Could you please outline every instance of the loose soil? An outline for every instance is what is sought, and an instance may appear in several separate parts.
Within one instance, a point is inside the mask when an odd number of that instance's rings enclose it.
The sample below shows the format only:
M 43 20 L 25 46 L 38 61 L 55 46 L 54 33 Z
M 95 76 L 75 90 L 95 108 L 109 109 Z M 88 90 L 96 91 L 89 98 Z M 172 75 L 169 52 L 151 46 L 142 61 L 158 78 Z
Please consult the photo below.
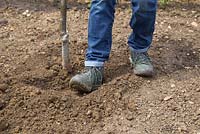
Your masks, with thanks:
M 129 54 L 127 43 L 127 38 L 131 31 L 128 24 L 131 16 L 131 9 L 125 6 L 119 6 L 116 10 L 116 17 L 113 32 L 113 44 L 110 59 L 106 64 L 105 69 L 105 81 L 102 87 L 95 91 L 89 94 L 80 94 L 70 89 L 68 85 L 70 78 L 84 68 L 84 57 L 87 46 L 87 26 L 89 9 L 78 6 L 69 6 L 68 13 L 68 21 L 70 37 L 70 54 L 73 67 L 73 72 L 69 74 L 61 66 L 61 48 L 59 24 L 60 24 L 60 13 L 58 9 L 49 5 L 44 2 L 39 4 L 33 4 L 29 2 L 16 2 L 10 5 L 6 9 L 6 4 L 1 0 L 0 3 L 0 133 L 3 134 L 110 134 L 200 134 L 200 23 L 200 5 L 196 4 L 182 4 L 175 3 L 170 5 L 165 8 L 159 8 L 157 16 L 156 29 L 152 46 L 149 52 L 156 70 L 156 75 L 152 78 L 142 78 L 134 75 L 128 59 Z

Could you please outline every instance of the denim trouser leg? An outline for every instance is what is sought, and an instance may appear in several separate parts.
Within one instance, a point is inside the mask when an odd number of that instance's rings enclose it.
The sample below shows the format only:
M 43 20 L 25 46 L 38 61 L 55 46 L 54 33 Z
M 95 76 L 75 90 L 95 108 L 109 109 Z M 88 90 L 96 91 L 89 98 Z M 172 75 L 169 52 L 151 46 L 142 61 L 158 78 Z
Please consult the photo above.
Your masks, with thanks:
M 112 40 L 112 25 L 113 27 L 115 8 L 116 0 L 92 0 L 89 18 L 88 31 L 88 47 L 87 51 L 86 56 L 85 66 L 103 66 L 104 62 L 107 60 L 108 60 L 111 48 Z
M 132 6 L 132 12 L 133 10 L 132 17 L 130 23 L 130 25 L 133 30 L 128 40 L 128 43 L 131 50 L 137 52 L 146 52 L 149 48 L 152 42 L 153 33 L 154 31 L 154 27 L 156 15 L 157 4 L 157 0 L 131 0 Z
M 111 48 L 112 40 L 112 28 L 114 20 L 114 16 L 116 0 L 92 0 L 91 8 L 89 17 L 88 34 L 88 47 L 87 51 L 86 56 L 85 66 L 103 66 L 104 62 L 108 60 Z M 133 51 L 142 52 L 146 52 L 150 46 L 151 43 L 154 30 L 155 17 L 156 15 L 157 0 L 131 0 L 133 13 L 132 18 L 130 22 L 130 25 L 133 30 L 129 38 L 128 43 L 130 47 Z

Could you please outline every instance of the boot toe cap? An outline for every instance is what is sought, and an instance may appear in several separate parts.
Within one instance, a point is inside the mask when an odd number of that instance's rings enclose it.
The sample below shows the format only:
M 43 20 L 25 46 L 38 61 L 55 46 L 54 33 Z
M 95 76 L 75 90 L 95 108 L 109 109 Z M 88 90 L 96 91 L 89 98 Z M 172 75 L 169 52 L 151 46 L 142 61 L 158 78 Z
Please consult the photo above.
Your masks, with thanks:
M 75 76 L 70 80 L 69 84 L 70 88 L 74 88 L 73 89 L 78 91 L 81 92 L 91 92 L 91 88 L 87 85 L 85 83 L 80 77 L 80 76 L 77 75 Z
M 139 65 L 141 66 L 136 66 L 134 69 L 134 73 L 137 75 L 141 76 L 145 76 L 150 77 L 154 75 L 154 71 L 153 66 L 145 65 Z

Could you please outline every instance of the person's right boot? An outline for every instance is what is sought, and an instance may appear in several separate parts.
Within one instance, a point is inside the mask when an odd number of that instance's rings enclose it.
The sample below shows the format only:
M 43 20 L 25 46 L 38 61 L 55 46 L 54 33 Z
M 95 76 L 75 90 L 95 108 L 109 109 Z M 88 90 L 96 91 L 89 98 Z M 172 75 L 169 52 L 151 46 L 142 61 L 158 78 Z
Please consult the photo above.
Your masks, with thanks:
M 133 52 L 131 49 L 131 54 L 130 61 L 131 63 L 134 68 L 134 74 L 141 76 L 143 76 L 150 77 L 154 75 L 154 69 L 150 59 L 147 52 L 137 53 L 139 52 Z
M 80 92 L 84 92 L 87 93 L 91 92 L 95 90 L 100 86 L 102 85 L 103 81 L 103 67 L 85 67 L 85 71 L 80 74 L 75 75 L 70 81 L 69 83 L 70 87 Z

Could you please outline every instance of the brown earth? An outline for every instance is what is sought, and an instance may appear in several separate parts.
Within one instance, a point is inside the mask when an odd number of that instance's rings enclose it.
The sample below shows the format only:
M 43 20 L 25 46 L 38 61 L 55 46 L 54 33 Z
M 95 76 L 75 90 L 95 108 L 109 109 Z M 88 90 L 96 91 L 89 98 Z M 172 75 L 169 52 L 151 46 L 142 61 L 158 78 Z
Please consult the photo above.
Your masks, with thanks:
M 104 85 L 92 93 L 88 94 L 80 94 L 75 92 L 67 86 L 71 77 L 83 68 L 85 50 L 87 46 L 87 31 L 88 9 L 72 7 L 68 10 L 68 18 L 70 38 L 70 49 L 73 68 L 73 74 L 68 74 L 61 66 L 61 47 L 59 27 L 59 23 L 60 17 L 59 10 L 44 3 L 39 4 L 30 4 L 26 2 L 16 2 L 7 8 L 2 0 L 0 2 L 0 133 L 3 134 L 108 134 L 200 134 L 200 25 L 200 5 L 187 4 L 183 5 L 177 3 L 169 5 L 164 9 L 159 9 L 157 17 L 156 28 L 153 44 L 149 53 L 152 59 L 156 69 L 156 75 L 152 78 L 142 78 L 134 75 L 128 59 L 129 55 L 128 48 L 126 43 L 130 30 L 128 23 L 130 19 L 131 9 L 117 7 L 115 23 L 113 31 L 113 45 L 110 60 L 106 65 L 105 72 L 106 79 Z

